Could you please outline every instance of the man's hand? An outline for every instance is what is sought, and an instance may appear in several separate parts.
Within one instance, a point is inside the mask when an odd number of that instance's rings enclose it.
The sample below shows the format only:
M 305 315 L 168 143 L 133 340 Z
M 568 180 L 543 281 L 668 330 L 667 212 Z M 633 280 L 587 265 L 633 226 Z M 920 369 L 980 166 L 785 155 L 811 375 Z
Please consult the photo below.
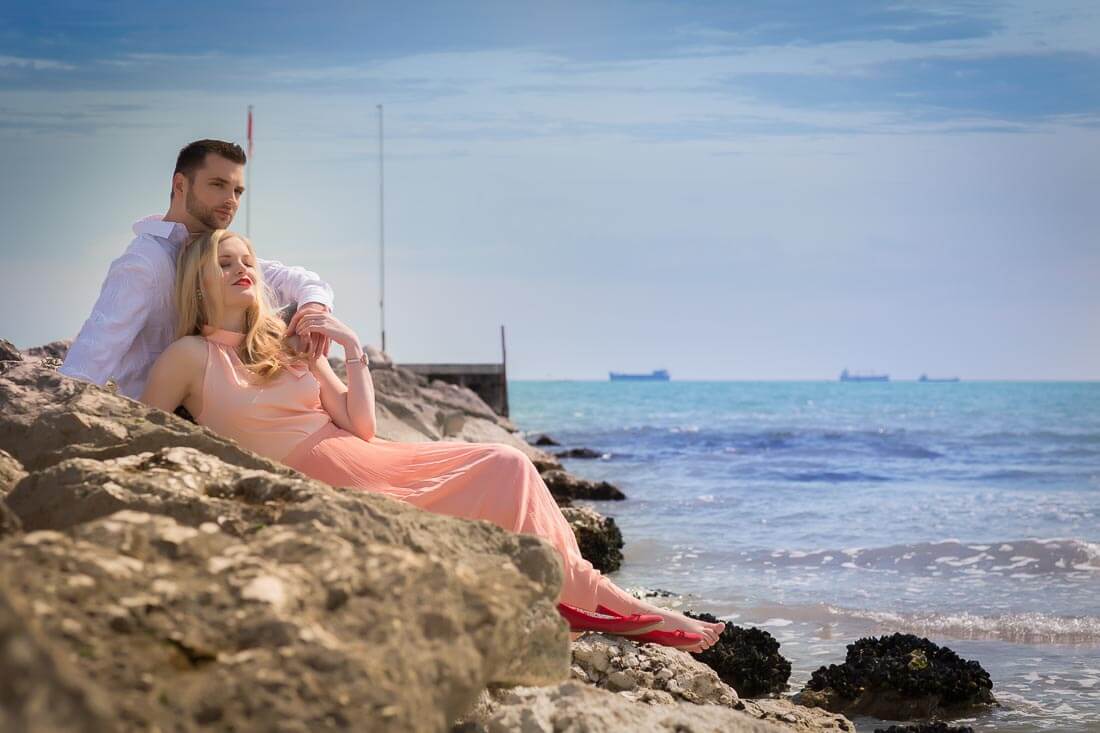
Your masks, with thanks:
M 358 337 L 348 326 L 328 313 L 311 313 L 303 315 L 296 327 L 296 333 L 300 336 L 307 336 L 311 337 L 321 334 L 341 345 L 349 357 L 353 355 L 357 358 L 363 353 Z
M 302 349 L 302 353 L 308 353 L 312 360 L 323 356 L 327 357 L 330 346 L 330 338 L 324 334 L 315 332 L 310 335 L 307 347 Z M 326 314 L 330 310 L 325 306 L 319 303 L 312 302 L 305 304 L 298 308 L 288 325 L 288 333 L 296 335 L 299 322 L 303 316 L 314 314 Z

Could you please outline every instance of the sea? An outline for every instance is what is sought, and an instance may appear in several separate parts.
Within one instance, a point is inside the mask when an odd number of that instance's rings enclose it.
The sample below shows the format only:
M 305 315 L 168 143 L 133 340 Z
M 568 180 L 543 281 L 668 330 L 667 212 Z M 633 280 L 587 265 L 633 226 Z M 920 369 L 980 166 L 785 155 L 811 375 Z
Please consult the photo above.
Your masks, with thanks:
M 902 632 L 924 636 L 987 669 L 1001 707 L 954 721 L 978 731 L 1100 731 L 1100 382 L 673 382 L 509 381 L 510 418 L 529 437 L 545 432 L 566 447 L 586 447 L 601 452 L 600 459 L 565 459 L 566 468 L 582 477 L 613 482 L 628 496 L 625 501 L 589 503 L 620 526 L 625 540 L 623 568 L 609 577 L 625 589 L 673 592 L 653 602 L 712 613 L 737 625 L 763 627 L 781 643 L 780 652 L 793 664 L 788 695 L 798 691 L 820 666 L 843 663 L 847 645 L 860 638 Z M 896 722 L 854 717 L 860 733 Z

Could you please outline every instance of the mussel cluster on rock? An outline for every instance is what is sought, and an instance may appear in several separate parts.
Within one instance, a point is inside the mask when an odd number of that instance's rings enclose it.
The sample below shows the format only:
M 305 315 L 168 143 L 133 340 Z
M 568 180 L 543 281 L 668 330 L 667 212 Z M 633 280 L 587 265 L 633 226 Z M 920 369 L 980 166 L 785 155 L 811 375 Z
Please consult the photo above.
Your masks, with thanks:
M 620 569 L 623 561 L 622 549 L 624 545 L 622 534 L 613 518 L 604 516 L 587 507 L 563 506 L 561 511 L 573 530 L 583 557 L 591 562 L 595 568 L 603 573 L 611 573 Z
M 692 655 L 716 671 L 721 679 L 746 698 L 785 692 L 791 672 L 791 663 L 779 653 L 780 643 L 764 629 L 740 627 L 727 623 L 717 643 L 706 650 Z M 686 612 L 687 616 L 710 623 L 715 623 L 720 620 L 711 614 Z
M 973 728 L 966 726 L 950 726 L 942 722 L 930 723 L 911 725 L 893 725 L 888 728 L 875 729 L 875 733 L 973 733 Z
M 822 667 L 815 671 L 800 697 L 803 704 L 814 704 L 833 711 L 869 715 L 888 720 L 906 720 L 965 710 L 976 706 L 996 704 L 989 675 L 977 661 L 964 660 L 951 650 L 914 635 L 899 633 L 879 638 L 869 637 L 848 645 L 845 664 Z

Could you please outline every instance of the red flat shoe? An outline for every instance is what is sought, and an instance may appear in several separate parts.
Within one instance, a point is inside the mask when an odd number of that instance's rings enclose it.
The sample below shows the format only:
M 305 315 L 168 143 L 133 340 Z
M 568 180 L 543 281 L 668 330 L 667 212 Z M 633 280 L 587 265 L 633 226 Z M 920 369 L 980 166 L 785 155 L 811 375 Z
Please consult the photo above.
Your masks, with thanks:
M 571 632 L 592 631 L 632 637 L 651 631 L 663 622 L 663 618 L 655 614 L 632 614 L 628 616 L 617 614 L 596 613 L 559 602 L 557 606 L 558 611 L 568 621 Z
M 682 649 L 694 647 L 705 640 L 702 635 L 681 630 L 672 631 L 654 630 L 641 635 L 631 636 L 631 640 L 639 644 L 652 643 Z
M 702 635 L 680 630 L 672 631 L 654 630 L 645 634 L 632 636 L 632 640 L 639 644 L 654 643 L 675 648 L 691 648 L 704 640 Z M 597 612 L 604 614 L 618 616 L 623 616 L 612 609 L 602 605 L 597 605 Z

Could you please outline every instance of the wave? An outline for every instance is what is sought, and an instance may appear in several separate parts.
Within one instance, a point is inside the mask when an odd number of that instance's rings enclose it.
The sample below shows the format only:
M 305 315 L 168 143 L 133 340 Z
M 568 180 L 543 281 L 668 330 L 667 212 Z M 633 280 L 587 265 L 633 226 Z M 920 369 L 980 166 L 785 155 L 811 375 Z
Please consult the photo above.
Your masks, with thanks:
M 878 482 L 891 480 L 889 477 L 855 471 L 850 472 L 836 471 L 810 471 L 791 474 L 784 474 L 783 477 L 791 481 L 802 483 L 822 482 L 835 483 L 842 483 L 868 481 L 874 481 Z
M 1100 545 L 1073 539 L 1031 539 L 984 543 L 965 543 L 952 539 L 936 542 L 926 542 L 874 548 L 857 548 L 807 551 L 795 550 L 758 551 L 741 553 L 741 562 L 772 567 L 803 567 L 889 570 L 917 574 L 969 574 L 984 573 L 1007 576 L 1036 575 L 1055 573 L 1100 572 Z
M 871 621 L 881 625 L 884 631 L 912 633 L 923 636 L 936 636 L 966 639 L 990 639 L 1020 643 L 1077 643 L 1100 642 L 1100 618 L 1090 616 L 1066 617 L 1040 613 L 1014 613 L 991 616 L 984 616 L 967 613 L 902 613 L 860 610 L 827 606 L 828 611 L 835 616 Z
M 924 442 L 940 442 L 949 436 L 935 433 L 900 430 L 876 430 L 794 429 L 778 428 L 754 429 L 702 427 L 692 424 L 672 426 L 640 425 L 623 427 L 616 430 L 594 431 L 583 438 L 592 443 L 621 444 L 625 438 L 629 444 L 651 444 L 653 448 L 690 451 L 694 449 L 713 450 L 744 454 L 754 454 L 789 451 L 833 455 L 841 453 L 897 458 L 926 459 L 944 458 L 943 453 L 928 446 Z

